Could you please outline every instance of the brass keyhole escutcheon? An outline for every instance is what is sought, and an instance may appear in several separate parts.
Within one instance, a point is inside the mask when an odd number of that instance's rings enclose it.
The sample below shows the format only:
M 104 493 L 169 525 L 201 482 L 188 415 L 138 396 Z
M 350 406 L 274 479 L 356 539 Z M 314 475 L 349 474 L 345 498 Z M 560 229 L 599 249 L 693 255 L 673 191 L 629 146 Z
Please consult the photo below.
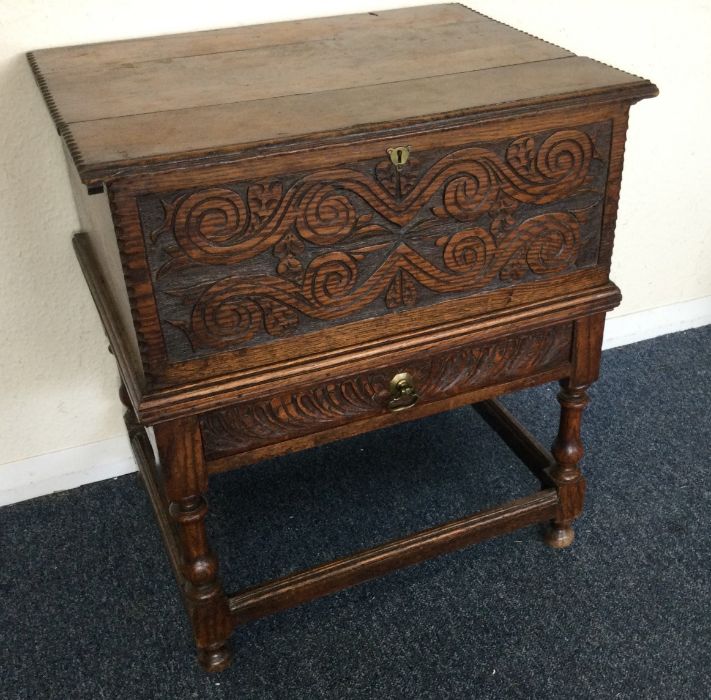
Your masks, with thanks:
M 410 154 L 411 146 L 399 146 L 397 147 L 392 147 L 387 149 L 387 153 L 389 154 L 391 161 L 398 171 L 407 163 Z
M 387 405 L 388 410 L 392 412 L 396 412 L 404 410 L 413 406 L 417 403 L 419 396 L 415 388 L 412 376 L 406 372 L 402 372 L 395 375 L 390 382 L 390 393 L 391 397 Z

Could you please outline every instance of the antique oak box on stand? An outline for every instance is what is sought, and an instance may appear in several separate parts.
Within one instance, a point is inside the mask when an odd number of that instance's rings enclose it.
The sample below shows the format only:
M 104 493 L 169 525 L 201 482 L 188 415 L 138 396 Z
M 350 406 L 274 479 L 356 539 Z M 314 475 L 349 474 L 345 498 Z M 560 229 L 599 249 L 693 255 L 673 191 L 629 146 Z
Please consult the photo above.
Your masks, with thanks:
M 234 626 L 456 548 L 539 522 L 551 522 L 545 541 L 556 548 L 568 545 L 583 504 L 580 426 L 587 390 L 598 374 L 605 313 L 621 301 L 609 274 L 629 106 L 658 92 L 652 83 L 532 37 L 459 5 L 452 4 L 36 51 L 28 59 L 67 152 L 82 227 L 73 244 L 118 365 L 127 428 L 193 627 L 199 662 L 210 672 L 230 664 L 230 636 Z M 463 405 L 471 403 L 541 481 L 541 491 L 514 501 L 230 595 L 224 593 L 205 528 L 209 474 Z M 550 453 L 495 400 L 498 395 L 554 380 L 561 381 L 559 431 Z M 146 430 L 154 430 L 155 451 Z

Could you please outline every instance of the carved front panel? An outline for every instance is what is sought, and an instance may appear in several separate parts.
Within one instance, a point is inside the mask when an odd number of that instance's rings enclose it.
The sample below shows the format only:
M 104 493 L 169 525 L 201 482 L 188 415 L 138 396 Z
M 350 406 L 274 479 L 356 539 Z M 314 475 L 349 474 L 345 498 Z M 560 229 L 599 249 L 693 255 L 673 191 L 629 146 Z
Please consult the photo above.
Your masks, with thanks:
M 410 153 L 406 163 L 398 168 L 384 150 L 382 157 L 332 168 L 249 182 L 235 182 L 200 190 L 139 196 L 139 208 L 160 319 L 170 361 L 181 361 L 223 350 L 237 349 L 364 318 L 378 316 L 526 281 L 533 281 L 591 266 L 597 262 L 610 136 L 609 122 L 570 129 L 549 130 L 491 143 Z
M 215 459 L 240 453 L 387 412 L 388 401 L 391 397 L 390 381 L 396 373 L 407 371 L 411 376 L 422 403 L 439 400 L 486 386 L 495 385 L 558 367 L 569 360 L 572 331 L 571 323 L 482 344 L 477 344 L 407 363 L 391 366 L 297 391 L 207 414 L 200 418 L 206 459 Z

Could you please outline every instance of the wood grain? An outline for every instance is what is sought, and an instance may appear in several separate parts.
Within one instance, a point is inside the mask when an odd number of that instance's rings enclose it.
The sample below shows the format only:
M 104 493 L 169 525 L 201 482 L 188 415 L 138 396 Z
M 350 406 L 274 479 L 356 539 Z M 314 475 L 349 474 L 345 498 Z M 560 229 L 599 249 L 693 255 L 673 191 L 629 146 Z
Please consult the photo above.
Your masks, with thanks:
M 225 51 L 148 61 L 85 65 L 80 74 L 82 79 L 91 83 L 91 90 L 77 81 L 77 72 L 52 73 L 48 79 L 48 87 L 61 103 L 61 114 L 67 124 L 157 112 L 175 111 L 238 102 L 247 102 L 287 96 L 349 90 L 370 85 L 395 84 L 407 81 L 473 71 L 569 56 L 569 52 L 498 24 L 472 42 L 475 30 L 471 21 L 411 29 L 373 28 L 367 32 L 310 41 L 260 47 L 248 50 Z M 363 71 L 363 61 L 377 50 L 377 70 Z M 430 60 L 425 63 L 419 57 L 420 50 L 429 54 Z M 279 62 L 281 70 L 273 71 L 274 61 Z M 418 52 L 412 52 L 413 45 L 418 45 Z
M 87 69 L 87 57 L 91 57 L 93 64 L 104 68 L 148 61 L 156 61 L 218 53 L 239 51 L 340 38 L 356 37 L 377 27 L 394 31 L 432 27 L 447 24 L 474 21 L 481 16 L 459 4 L 438 4 L 368 13 L 333 16 L 176 34 L 46 49 L 36 52 L 41 59 L 47 74 L 82 73 Z
M 514 108 L 534 101 L 541 104 L 570 100 L 618 98 L 638 99 L 657 90 L 647 81 L 567 51 L 460 6 L 421 8 L 405 20 L 409 12 L 377 13 L 297 24 L 287 28 L 282 24 L 180 37 L 31 52 L 28 59 L 55 121 L 86 184 L 112 179 L 121 170 L 148 163 L 172 162 L 238 152 L 259 144 L 284 143 L 345 133 L 482 113 L 495 108 Z
M 385 574 L 393 570 L 408 566 L 440 554 L 453 551 L 477 542 L 546 520 L 555 512 L 557 497 L 555 489 L 546 489 L 536 494 L 441 525 L 302 572 L 297 573 L 263 584 L 230 597 L 230 608 L 236 624 L 256 619 Z
M 605 313 L 620 303 L 620 292 L 609 278 L 629 106 L 657 92 L 650 82 L 569 52 L 455 4 L 37 51 L 27 57 L 74 167 L 75 192 L 85 232 L 74 237 L 75 250 L 120 370 L 127 428 L 190 618 L 200 664 L 211 672 L 230 664 L 233 626 L 533 522 L 551 521 L 546 540 L 553 547 L 569 546 L 584 500 L 582 421 L 589 386 L 598 377 Z M 476 402 L 485 419 L 540 480 L 544 491 L 226 597 L 206 527 L 209 475 Z M 559 431 L 550 453 L 496 401 L 496 396 L 555 380 L 561 382 Z M 78 183 L 105 194 L 90 200 Z M 146 429 L 154 429 L 157 460 Z M 390 152 L 409 155 L 391 162 Z
M 568 296 L 564 299 L 517 308 L 515 313 L 491 314 L 484 318 L 443 325 L 426 331 L 408 334 L 397 342 L 392 339 L 382 341 L 344 353 L 332 352 L 303 361 L 276 363 L 253 372 L 237 372 L 210 380 L 197 381 L 191 385 L 180 385 L 145 393 L 140 406 L 143 421 L 154 422 L 224 407 L 236 402 L 269 394 L 277 387 L 298 387 L 322 381 L 344 371 L 360 371 L 371 367 L 398 362 L 403 363 L 424 354 L 460 346 L 466 339 L 473 342 L 491 340 L 511 334 L 533 330 L 543 325 L 554 325 L 578 318 L 582 314 L 606 311 L 618 305 L 620 297 L 618 288 L 610 284 L 592 291 Z
M 144 367 L 149 387 L 199 376 L 222 375 L 237 370 L 244 371 L 276 360 L 283 362 L 302 354 L 332 352 L 347 345 L 351 338 L 357 337 L 359 345 L 385 335 L 400 337 L 415 325 L 426 327 L 467 314 L 547 297 L 554 287 L 559 295 L 565 292 L 566 271 L 555 273 L 550 286 L 545 278 L 529 288 L 525 280 L 518 280 L 510 292 L 483 290 L 466 301 L 438 302 L 437 308 L 409 311 L 406 305 L 381 323 L 376 314 L 364 313 L 366 320 L 351 319 L 348 327 L 323 327 L 299 341 L 286 337 L 270 339 L 270 346 L 259 343 L 230 353 L 215 347 L 217 353 L 202 353 L 193 361 L 184 354 L 180 362 L 171 361 L 167 350 L 171 343 L 178 342 L 181 331 L 161 323 L 158 303 L 176 305 L 176 297 L 166 298 L 160 288 L 170 283 L 170 275 L 154 284 L 152 277 L 171 258 L 162 253 L 160 263 L 145 237 L 160 229 L 163 203 L 168 211 L 176 196 L 175 186 L 185 187 L 191 179 L 210 189 L 241 180 L 250 173 L 258 174 L 260 186 L 272 186 L 283 179 L 287 182 L 298 172 L 323 173 L 317 166 L 325 162 L 338 173 L 344 164 L 356 164 L 385 153 L 392 140 L 377 140 L 283 157 L 272 155 L 248 162 L 193 171 L 171 171 L 130 179 L 109 189 L 109 198 L 113 208 L 120 248 L 130 252 L 124 266 L 129 294 L 135 310 L 136 328 L 142 343 Z M 587 110 L 562 110 L 499 123 L 433 131 L 411 139 L 415 154 L 439 153 L 441 149 L 496 142 L 513 143 L 526 134 L 545 133 L 563 124 L 585 131 L 591 118 L 602 129 L 617 112 L 616 108 L 596 106 Z M 617 172 L 617 150 L 610 148 L 603 131 L 593 136 L 600 149 L 595 152 L 595 163 L 604 169 L 608 155 Z M 585 244 L 581 262 L 588 265 L 596 258 L 594 220 L 597 215 L 593 210 L 591 220 L 583 227 Z M 590 269 L 577 280 L 579 287 L 600 285 L 605 276 L 603 270 Z M 573 193 L 571 202 L 590 195 L 591 186 L 586 182 Z M 141 212 L 147 197 L 159 209 L 146 220 Z M 604 226 L 600 246 L 609 247 L 608 239 L 613 233 L 609 226 Z M 178 269 L 178 280 L 189 279 L 189 269 Z M 407 228 L 396 225 L 398 235 L 410 235 Z M 177 190 L 191 202 L 195 199 L 189 191 Z M 589 172 L 593 185 L 602 176 Z M 160 247 L 166 239 L 162 233 L 156 242 Z M 609 200 L 605 189 L 604 206 L 608 212 Z M 210 251 L 203 241 L 199 241 L 201 250 Z M 232 254 L 228 244 L 224 249 L 228 257 Z M 265 237 L 254 239 L 261 246 Z M 249 201 L 249 192 L 245 192 L 243 201 Z M 178 313 L 174 320 L 185 323 Z M 493 219 L 485 225 L 496 226 Z
M 252 346 L 362 318 L 371 318 L 468 294 L 557 275 L 596 264 L 609 150 L 609 122 L 578 129 L 551 130 L 490 143 L 476 143 L 454 150 L 412 151 L 407 164 L 397 171 L 385 152 L 373 160 L 267 180 L 227 183 L 200 190 L 145 195 L 138 199 L 142 229 L 168 361 L 186 360 L 215 350 Z
M 180 560 L 180 572 L 184 581 L 182 591 L 190 616 L 200 664 L 208 671 L 220 671 L 229 665 L 232 655 L 229 639 L 233 628 L 227 602 L 218 574 L 219 563 L 208 543 L 205 521 L 208 508 L 204 495 L 207 489 L 207 471 L 203 458 L 200 432 L 195 419 L 180 419 L 155 426 L 155 436 L 162 473 L 164 477 L 164 492 L 168 506 L 167 511 L 176 533 Z
M 297 437 L 216 459 L 207 462 L 207 468 L 211 474 L 242 467 L 264 460 L 315 447 L 407 421 L 420 419 L 432 415 L 493 398 L 500 395 L 537 386 L 563 378 L 571 372 L 568 364 L 562 364 L 552 369 L 545 371 L 537 371 L 509 381 L 494 383 L 439 399 L 426 402 L 419 402 L 413 407 L 400 413 L 382 412 L 368 417 Z
M 560 367 L 570 361 L 572 341 L 572 324 L 563 324 L 525 334 L 503 338 L 495 342 L 476 344 L 394 365 L 384 364 L 376 370 L 359 375 L 331 378 L 326 383 L 311 385 L 307 389 L 284 393 L 247 404 L 238 404 L 227 410 L 205 414 L 201 420 L 205 455 L 208 460 L 245 452 L 376 415 L 387 413 L 391 379 L 399 372 L 408 372 L 412 377 L 422 405 L 490 385 L 502 384 L 531 374 L 532 369 L 542 372 Z M 405 420 L 410 413 L 409 409 L 398 413 Z

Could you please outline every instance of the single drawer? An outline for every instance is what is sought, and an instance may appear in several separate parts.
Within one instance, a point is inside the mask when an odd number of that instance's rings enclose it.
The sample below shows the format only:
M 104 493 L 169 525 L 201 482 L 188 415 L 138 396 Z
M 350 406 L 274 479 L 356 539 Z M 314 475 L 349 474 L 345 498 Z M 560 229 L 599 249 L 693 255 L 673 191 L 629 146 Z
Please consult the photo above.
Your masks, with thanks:
M 202 185 L 188 189 L 140 194 L 137 206 L 167 365 L 198 360 L 220 353 L 246 353 L 256 346 L 274 345 L 281 359 L 299 355 L 315 336 L 370 319 L 434 319 L 436 304 L 448 303 L 448 313 L 466 314 L 471 298 L 523 284 L 538 284 L 596 266 L 598 260 L 610 145 L 611 121 L 518 132 L 504 138 L 464 142 L 456 132 L 440 137 L 452 144 L 432 146 L 423 141 L 381 143 L 375 157 L 362 158 L 364 150 L 353 149 L 352 160 L 333 164 L 323 155 L 324 166 Z
M 278 449 L 269 454 L 291 451 L 290 441 L 317 433 L 323 437 L 309 441 L 309 445 L 345 436 L 338 428 L 349 423 L 348 435 L 454 407 L 478 398 L 476 392 L 488 388 L 500 393 L 508 388 L 513 389 L 566 375 L 569 368 L 573 327 L 571 322 L 491 341 L 470 344 L 450 351 L 431 354 L 353 375 L 336 378 L 316 385 L 281 392 L 273 396 L 205 414 L 200 419 L 206 460 L 213 462 L 239 454 L 247 462 L 268 454 L 262 449 L 274 444 Z

